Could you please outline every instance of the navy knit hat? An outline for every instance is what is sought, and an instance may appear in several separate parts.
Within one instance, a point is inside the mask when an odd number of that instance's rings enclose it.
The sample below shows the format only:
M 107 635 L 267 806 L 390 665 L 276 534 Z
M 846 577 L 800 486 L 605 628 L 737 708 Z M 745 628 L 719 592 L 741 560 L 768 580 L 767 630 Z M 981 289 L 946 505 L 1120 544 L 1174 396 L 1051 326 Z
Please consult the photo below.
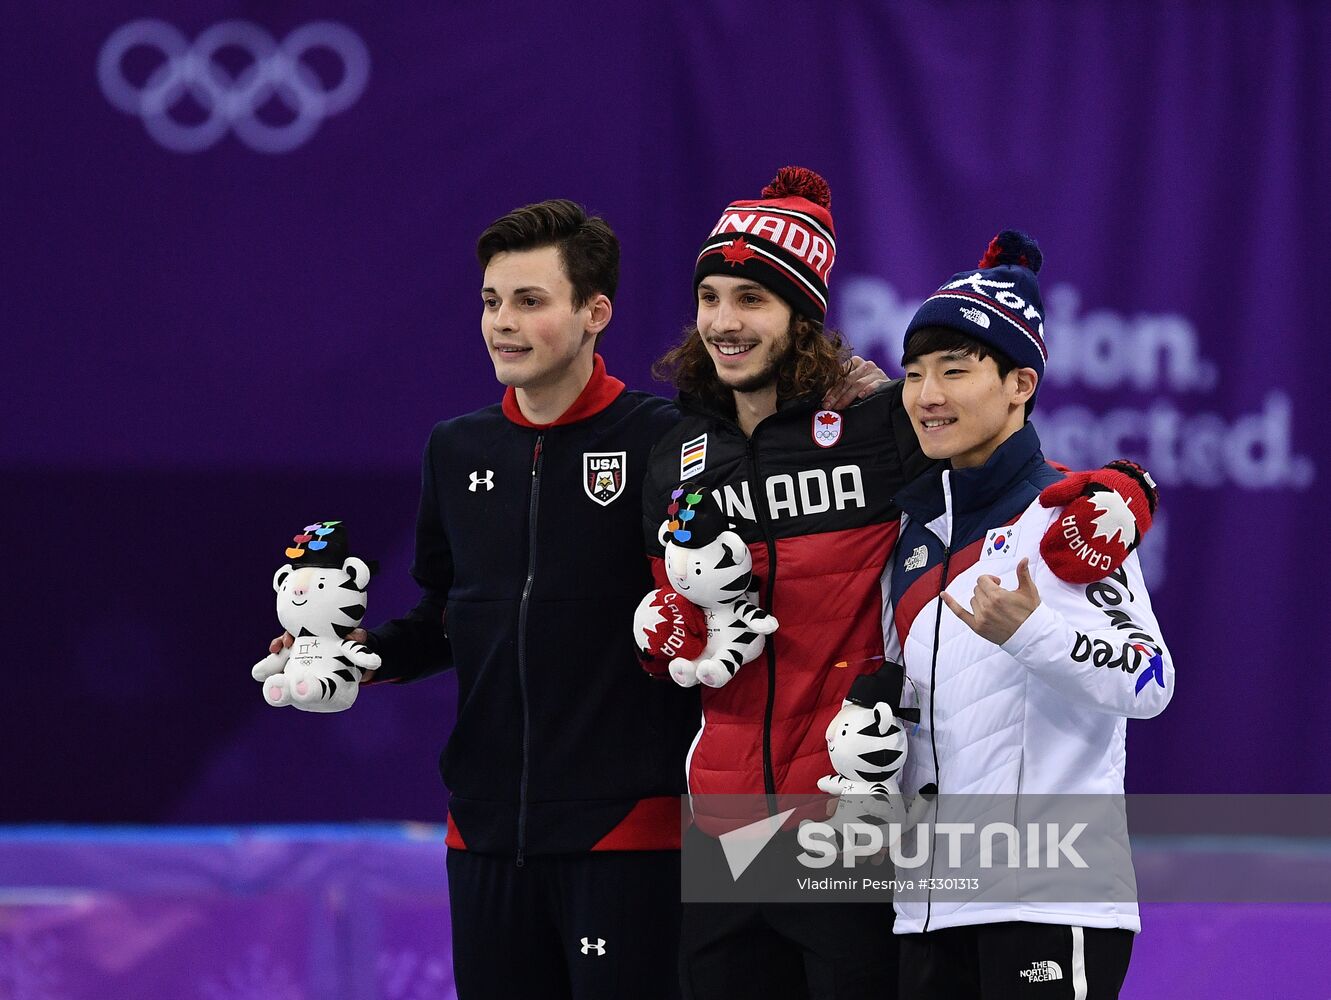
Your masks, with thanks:
M 943 327 L 961 332 L 1003 353 L 1021 367 L 1034 369 L 1043 381 L 1047 357 L 1043 324 L 1043 305 L 1036 276 L 1044 260 L 1035 239 L 1017 230 L 1006 230 L 994 237 L 976 268 L 957 273 L 920 306 L 906 329 L 902 348 L 907 350 L 912 335 L 918 330 L 931 327 Z
M 836 255 L 835 231 L 830 210 L 831 193 L 826 181 L 813 170 L 789 166 L 781 168 L 772 182 L 763 189 L 761 199 L 731 202 L 701 248 L 695 267 L 694 288 L 710 274 L 745 276 L 780 296 L 796 313 L 823 322 L 827 309 L 827 283 Z

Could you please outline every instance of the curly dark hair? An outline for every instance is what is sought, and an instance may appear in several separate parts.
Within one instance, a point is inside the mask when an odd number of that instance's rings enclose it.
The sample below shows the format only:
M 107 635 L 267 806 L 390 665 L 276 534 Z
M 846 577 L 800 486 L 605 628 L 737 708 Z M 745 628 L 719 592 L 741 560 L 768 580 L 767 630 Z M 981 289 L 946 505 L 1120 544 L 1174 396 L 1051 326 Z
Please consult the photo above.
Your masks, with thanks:
M 849 350 L 841 334 L 818 321 L 795 314 L 787 331 L 791 339 L 790 352 L 778 367 L 776 384 L 778 401 L 812 394 L 822 398 L 849 370 Z M 691 323 L 684 331 L 681 342 L 656 361 L 651 370 L 656 380 L 672 383 L 680 392 L 692 394 L 710 408 L 733 415 L 736 411 L 733 392 L 721 381 L 696 325 Z

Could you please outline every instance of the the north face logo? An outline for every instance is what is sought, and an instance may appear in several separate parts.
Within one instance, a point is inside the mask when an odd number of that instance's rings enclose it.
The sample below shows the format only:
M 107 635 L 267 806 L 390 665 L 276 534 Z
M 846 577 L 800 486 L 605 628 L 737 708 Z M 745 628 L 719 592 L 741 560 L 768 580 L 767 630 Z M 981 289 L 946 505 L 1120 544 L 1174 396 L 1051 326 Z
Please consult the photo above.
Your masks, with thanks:
M 905 562 L 903 567 L 905 571 L 910 572 L 923 568 L 927 562 L 927 548 L 923 544 L 915 548 Z
M 1047 982 L 1063 979 L 1063 974 L 1061 968 L 1056 962 L 1050 960 L 1033 962 L 1032 968 L 1019 971 L 1019 976 L 1029 982 Z
M 962 307 L 959 311 L 964 318 L 986 330 L 990 325 L 990 319 L 982 310 L 972 307 Z

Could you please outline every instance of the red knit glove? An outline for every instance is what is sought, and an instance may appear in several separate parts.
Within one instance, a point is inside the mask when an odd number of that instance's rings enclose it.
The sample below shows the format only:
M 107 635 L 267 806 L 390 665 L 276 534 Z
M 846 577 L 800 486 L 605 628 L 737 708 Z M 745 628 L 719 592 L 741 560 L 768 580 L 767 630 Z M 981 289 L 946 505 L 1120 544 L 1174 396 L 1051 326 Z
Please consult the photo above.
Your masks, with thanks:
M 1040 555 L 1057 576 L 1068 582 L 1084 584 L 1104 578 L 1119 567 L 1149 529 L 1158 501 L 1156 485 L 1145 468 L 1120 458 L 1097 470 L 1070 473 L 1067 478 L 1046 488 L 1040 495 L 1039 502 L 1044 507 L 1066 506 L 1065 512 L 1049 527 L 1041 542 Z
M 695 659 L 703 654 L 707 640 L 707 624 L 705 612 L 667 586 L 650 592 L 641 601 L 634 615 L 634 637 L 645 669 L 652 674 L 665 674 L 670 661 L 677 657 Z

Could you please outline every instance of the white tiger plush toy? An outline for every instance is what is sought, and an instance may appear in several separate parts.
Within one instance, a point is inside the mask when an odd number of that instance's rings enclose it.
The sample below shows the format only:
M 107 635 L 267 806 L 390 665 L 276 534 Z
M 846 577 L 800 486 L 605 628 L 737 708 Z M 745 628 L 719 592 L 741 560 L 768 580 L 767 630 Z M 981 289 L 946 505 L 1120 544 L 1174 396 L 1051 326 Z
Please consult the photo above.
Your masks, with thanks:
M 908 807 L 896 780 L 908 756 L 908 738 L 899 718 L 919 720 L 919 710 L 900 708 L 904 671 L 900 664 L 888 662 L 875 674 L 856 677 L 841 709 L 825 730 L 829 754 L 835 773 L 819 779 L 818 786 L 823 792 L 839 797 L 833 825 L 849 822 L 898 823 L 902 832 L 914 826 L 929 808 L 937 786 L 927 785 Z
M 273 577 L 278 617 L 285 630 L 295 638 L 293 644 L 269 655 L 252 667 L 252 677 L 262 683 L 266 701 L 276 707 L 294 706 L 305 711 L 326 713 L 344 711 L 355 702 L 365 670 L 379 668 L 382 659 L 365 645 L 345 638 L 362 622 L 366 609 L 366 593 L 372 570 L 371 563 L 347 554 L 346 533 L 341 521 L 326 521 L 307 526 L 285 551 L 291 562 L 281 567 Z
M 765 636 L 777 631 L 778 620 L 751 602 L 752 559 L 747 546 L 736 532 L 729 530 L 727 521 L 705 488 L 684 486 L 672 492 L 667 519 L 658 533 L 663 543 L 666 574 L 676 593 L 703 611 L 706 621 L 706 645 L 696 657 L 673 656 L 668 671 L 677 684 L 687 688 L 700 683 L 717 689 L 730 681 L 741 666 L 757 658 L 765 647 Z M 637 632 L 640 648 L 645 648 L 640 620 L 645 606 L 650 606 L 659 592 L 653 591 L 640 606 Z

